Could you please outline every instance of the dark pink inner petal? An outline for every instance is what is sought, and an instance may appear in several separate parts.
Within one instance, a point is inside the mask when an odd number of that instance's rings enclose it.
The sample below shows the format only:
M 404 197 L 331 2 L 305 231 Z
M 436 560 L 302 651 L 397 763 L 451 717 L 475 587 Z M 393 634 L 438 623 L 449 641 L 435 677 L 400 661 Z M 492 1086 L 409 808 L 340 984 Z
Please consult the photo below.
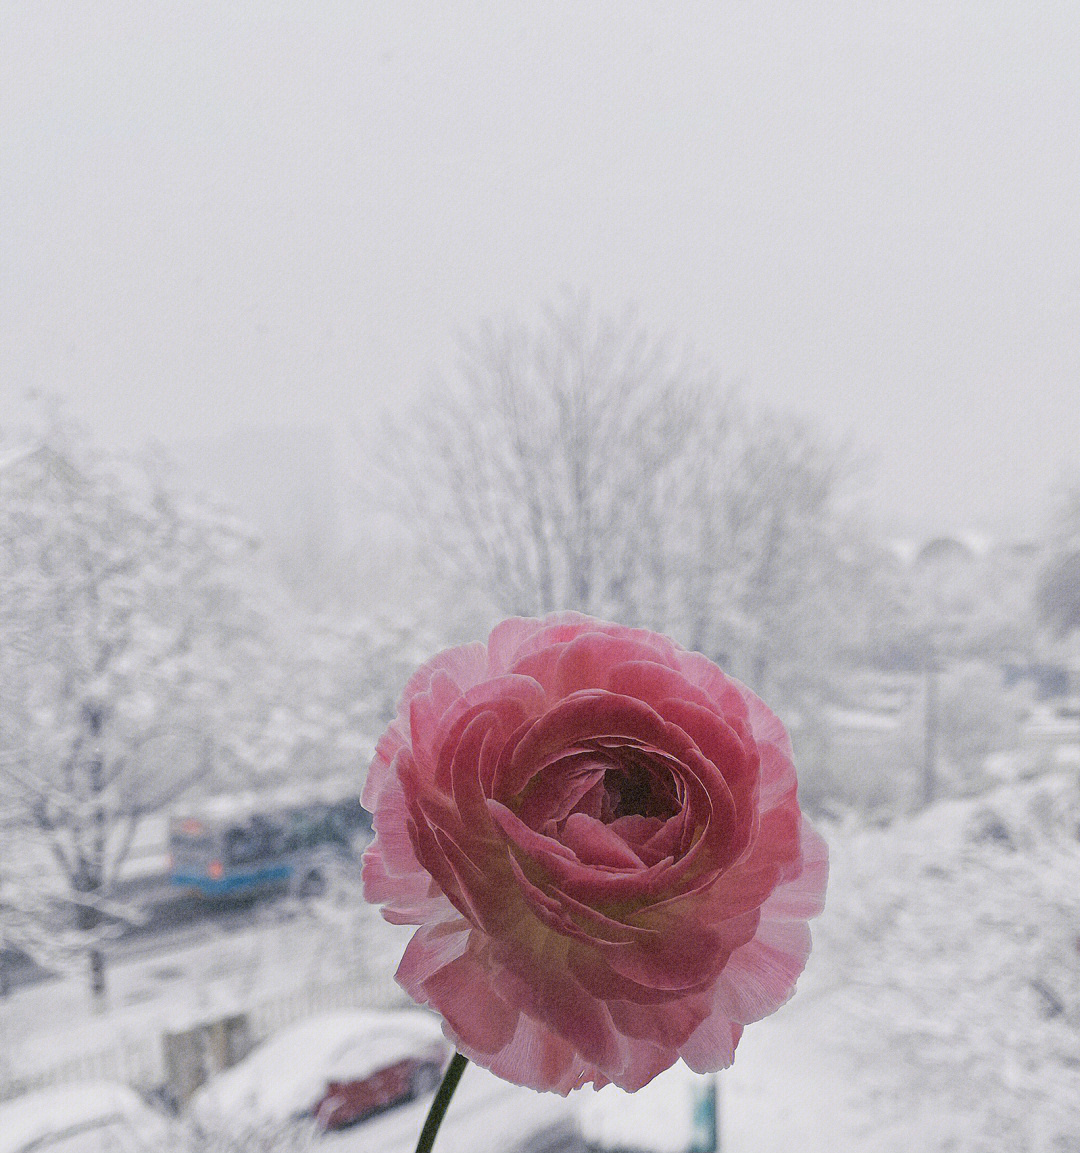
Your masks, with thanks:
M 654 710 L 643 702 L 598 690 L 577 692 L 560 702 L 541 716 L 520 739 L 509 759 L 496 774 L 492 796 L 503 801 L 517 796 L 543 767 L 569 750 L 601 747 L 605 740 L 620 746 L 638 744 L 661 748 L 670 743 L 670 729 Z
M 629 869 L 642 868 L 643 863 L 626 842 L 611 826 L 584 813 L 574 812 L 563 823 L 561 831 L 561 841 L 571 849 L 582 863 Z
M 630 814 L 618 818 L 613 821 L 611 827 L 627 844 L 633 846 L 636 851 L 643 847 L 653 836 L 665 826 L 666 822 L 657 817 L 645 816 L 637 814 Z
M 584 797 L 601 782 L 609 766 L 609 762 L 591 750 L 583 750 L 558 758 L 544 771 L 533 778 L 532 785 L 519 810 L 520 817 L 533 828 L 540 828 L 548 821 L 560 822 L 578 807 Z

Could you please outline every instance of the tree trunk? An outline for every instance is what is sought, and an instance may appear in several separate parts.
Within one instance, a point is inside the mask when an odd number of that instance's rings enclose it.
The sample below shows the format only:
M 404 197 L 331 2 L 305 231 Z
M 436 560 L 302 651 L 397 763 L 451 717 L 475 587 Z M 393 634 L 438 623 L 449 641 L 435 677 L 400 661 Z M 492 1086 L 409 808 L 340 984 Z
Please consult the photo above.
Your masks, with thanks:
M 103 872 L 106 850 L 107 833 L 105 812 L 101 800 L 104 789 L 104 762 L 100 753 L 96 753 L 90 761 L 90 783 L 92 794 L 97 802 L 92 818 L 94 864 L 84 869 L 86 884 L 83 891 L 100 897 L 103 886 Z M 97 943 L 90 947 L 88 954 L 91 998 L 96 1011 L 104 1010 L 106 1002 L 105 959 L 101 944 Z M 85 906 L 79 906 L 87 919 L 86 929 L 91 932 L 100 925 L 102 918 L 98 909 Z M 90 716 L 90 730 L 95 739 L 100 736 L 103 720 L 99 710 L 94 710 Z
M 90 986 L 92 999 L 95 1006 L 102 1008 L 106 1005 L 105 959 L 103 951 L 100 947 L 95 947 L 90 950 L 89 959 Z
M 104 1008 L 106 999 L 106 970 L 104 953 L 100 944 L 92 944 L 87 951 L 89 987 L 94 1007 L 99 1010 Z M 79 904 L 76 909 L 76 927 L 80 932 L 90 934 L 100 926 L 101 916 L 98 910 L 91 906 Z M 79 891 L 88 895 L 95 895 L 99 887 L 93 884 L 92 878 L 85 876 Z

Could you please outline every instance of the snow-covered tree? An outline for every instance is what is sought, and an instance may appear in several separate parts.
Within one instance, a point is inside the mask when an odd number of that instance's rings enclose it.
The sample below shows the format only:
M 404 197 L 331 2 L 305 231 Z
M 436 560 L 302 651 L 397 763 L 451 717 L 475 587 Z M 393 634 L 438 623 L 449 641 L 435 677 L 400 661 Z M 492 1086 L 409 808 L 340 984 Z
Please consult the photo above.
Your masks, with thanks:
M 421 407 L 380 435 L 383 460 L 371 493 L 415 532 L 416 555 L 449 615 L 477 605 L 480 617 L 572 609 L 662 630 L 721 660 L 754 685 L 822 668 L 837 650 L 846 618 L 847 570 L 856 561 L 859 535 L 843 503 L 853 477 L 848 449 L 828 443 L 812 427 L 772 414 L 752 413 L 710 373 L 671 355 L 630 317 L 615 321 L 572 301 L 544 313 L 539 323 L 484 327 L 476 341 L 464 346 L 459 374 L 424 399 Z
M 388 473 L 402 502 L 393 508 L 417 532 L 418 557 L 447 600 L 464 590 L 497 614 L 541 614 L 563 608 L 649 621 L 661 613 L 671 558 L 658 542 L 670 539 L 668 497 L 675 482 L 681 444 L 692 434 L 707 380 L 674 361 L 629 318 L 616 321 L 594 316 L 586 305 L 574 301 L 561 310 L 548 310 L 536 327 L 513 324 L 484 327 L 475 341 L 463 345 L 459 375 L 425 398 L 422 406 L 383 438 L 386 458 L 375 496 L 381 496 L 383 475 Z
M 239 526 L 179 499 L 154 469 L 97 451 L 72 431 L 57 425 L 36 444 L 6 452 L 0 470 L 0 795 L 5 806 L 49 848 L 89 960 L 92 991 L 104 995 L 103 931 L 123 910 L 114 900 L 115 884 L 139 821 L 227 763 L 249 756 L 260 726 L 252 708 L 273 662 L 265 613 L 249 576 L 254 540 Z
M 358 790 L 378 737 L 395 714 L 400 692 L 416 668 L 447 643 L 447 637 L 437 637 L 406 613 L 373 615 L 343 619 L 324 615 L 304 619 L 295 634 L 290 660 L 291 689 L 287 708 L 278 708 L 275 722 L 290 734 L 289 753 L 293 772 L 310 777 L 349 776 L 356 780 Z
M 56 965 L 63 955 L 63 912 L 62 889 L 49 869 L 40 845 L 13 814 L 0 817 L 0 998 L 6 997 L 10 989 L 9 963 L 16 952 L 30 956 L 45 966 Z

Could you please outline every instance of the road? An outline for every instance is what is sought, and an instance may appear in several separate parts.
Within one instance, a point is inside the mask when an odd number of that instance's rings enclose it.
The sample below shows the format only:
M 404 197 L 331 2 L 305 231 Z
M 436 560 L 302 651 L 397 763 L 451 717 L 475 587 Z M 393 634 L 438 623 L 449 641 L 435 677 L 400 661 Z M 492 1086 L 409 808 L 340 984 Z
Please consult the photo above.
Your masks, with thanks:
M 204 939 L 207 921 L 213 921 L 215 928 L 228 933 L 291 915 L 293 903 L 277 895 L 254 900 L 210 901 L 199 897 L 175 894 L 163 883 L 143 898 L 150 913 L 145 923 L 128 925 L 120 937 L 103 945 L 109 963 L 138 959 L 166 953 Z M 55 974 L 41 967 L 23 953 L 7 952 L 0 955 L 3 972 L 0 988 L 6 987 L 9 991 L 55 978 Z

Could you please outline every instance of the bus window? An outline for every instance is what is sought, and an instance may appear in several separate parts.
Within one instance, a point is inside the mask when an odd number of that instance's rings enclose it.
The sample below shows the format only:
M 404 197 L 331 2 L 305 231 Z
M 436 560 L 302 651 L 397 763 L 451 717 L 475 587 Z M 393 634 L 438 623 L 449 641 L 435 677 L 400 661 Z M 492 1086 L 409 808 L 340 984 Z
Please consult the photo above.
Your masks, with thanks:
M 281 851 L 285 853 L 292 853 L 304 847 L 303 836 L 303 829 L 300 812 L 296 811 L 291 811 L 283 815 L 281 839 Z
M 170 839 L 174 845 L 191 851 L 200 850 L 208 850 L 212 847 L 213 841 L 212 831 L 204 822 L 191 818 L 173 819 L 170 829 Z
M 249 862 L 253 856 L 253 848 L 249 830 L 243 827 L 233 826 L 225 830 L 223 837 L 224 857 L 227 863 L 231 866 L 241 865 Z
M 274 855 L 277 850 L 277 831 L 266 819 L 256 815 L 245 826 L 234 826 L 228 829 L 224 835 L 225 855 L 228 862 L 232 865 L 241 865 L 263 860 Z

